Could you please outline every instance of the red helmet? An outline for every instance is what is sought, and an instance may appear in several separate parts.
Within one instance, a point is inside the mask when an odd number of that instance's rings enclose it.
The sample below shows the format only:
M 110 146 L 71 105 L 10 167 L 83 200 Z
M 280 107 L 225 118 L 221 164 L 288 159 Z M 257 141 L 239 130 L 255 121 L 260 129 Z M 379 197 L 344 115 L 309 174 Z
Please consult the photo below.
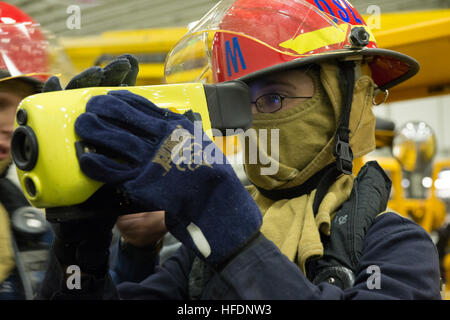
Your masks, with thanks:
M 419 66 L 415 60 L 403 54 L 385 49 L 378 49 L 374 36 L 356 9 L 347 0 L 222 0 L 201 19 L 180 41 L 169 54 L 166 63 L 165 74 L 167 82 L 201 81 L 206 82 L 220 82 L 237 79 L 247 81 L 271 72 L 289 69 L 312 63 L 319 63 L 325 60 L 355 56 L 363 56 L 370 67 L 374 81 L 380 90 L 384 90 L 408 79 L 418 72 Z
M 33 84 L 37 85 L 47 79 L 49 75 L 49 66 L 48 43 L 41 31 L 39 25 L 25 13 L 16 7 L 4 2 L 0 2 L 0 77 L 0 81 L 16 78 L 20 78 Z

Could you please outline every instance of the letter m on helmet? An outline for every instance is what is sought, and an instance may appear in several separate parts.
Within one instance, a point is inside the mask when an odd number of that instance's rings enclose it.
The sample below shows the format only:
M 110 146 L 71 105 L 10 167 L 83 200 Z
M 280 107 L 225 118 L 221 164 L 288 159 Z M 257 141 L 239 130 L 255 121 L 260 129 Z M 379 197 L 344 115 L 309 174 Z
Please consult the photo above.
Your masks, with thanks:
M 241 63 L 242 69 L 245 70 L 246 66 L 245 62 L 237 37 L 233 37 L 232 40 L 232 45 L 231 45 L 229 40 L 225 41 L 225 46 L 226 56 L 228 75 L 230 78 L 232 70 L 231 72 L 231 70 L 230 61 L 233 66 L 234 72 L 237 73 L 239 72 L 238 59 L 237 61 L 238 56 Z M 232 49 L 233 46 L 233 51 Z

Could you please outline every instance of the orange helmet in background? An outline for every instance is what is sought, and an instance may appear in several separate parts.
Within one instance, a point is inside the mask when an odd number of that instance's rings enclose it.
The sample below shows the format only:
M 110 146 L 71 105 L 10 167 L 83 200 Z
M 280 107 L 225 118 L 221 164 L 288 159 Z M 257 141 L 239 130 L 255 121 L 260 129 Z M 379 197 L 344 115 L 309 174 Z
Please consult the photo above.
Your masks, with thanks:
M 265 74 L 294 68 L 331 59 L 340 59 L 350 56 L 364 56 L 371 70 L 372 78 L 380 90 L 386 90 L 416 74 L 419 69 L 418 63 L 408 56 L 394 51 L 378 48 L 372 32 L 356 9 L 346 0 L 222 0 L 205 15 L 179 42 L 169 54 L 166 63 L 165 74 L 167 82 L 183 82 L 187 81 L 220 82 L 237 79 L 247 82 Z
M 21 10 L 14 6 L 4 2 L 0 2 L 0 81 L 5 81 L 10 79 L 17 78 L 30 83 L 36 87 L 36 91 L 39 92 L 43 82 L 50 76 L 49 57 L 49 44 L 39 26 L 34 20 Z

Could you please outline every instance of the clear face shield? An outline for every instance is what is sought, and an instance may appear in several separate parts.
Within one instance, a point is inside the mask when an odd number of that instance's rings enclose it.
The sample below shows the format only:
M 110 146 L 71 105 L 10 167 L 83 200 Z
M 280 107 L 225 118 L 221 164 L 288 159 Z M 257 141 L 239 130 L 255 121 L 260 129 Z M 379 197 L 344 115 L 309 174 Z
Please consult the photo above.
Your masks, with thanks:
M 325 55 L 338 51 L 349 51 L 354 45 L 351 40 L 351 30 L 357 25 L 366 30 L 368 36 L 366 46 L 370 48 L 376 48 L 375 39 L 363 20 L 353 8 L 348 6 L 341 16 L 336 17 L 324 12 L 305 0 L 288 1 L 276 0 L 253 1 L 243 0 L 225 0 L 220 2 L 205 15 L 179 42 L 167 56 L 165 68 L 165 78 L 167 83 L 182 82 L 219 82 L 236 79 L 259 70 L 290 61 L 314 56 Z

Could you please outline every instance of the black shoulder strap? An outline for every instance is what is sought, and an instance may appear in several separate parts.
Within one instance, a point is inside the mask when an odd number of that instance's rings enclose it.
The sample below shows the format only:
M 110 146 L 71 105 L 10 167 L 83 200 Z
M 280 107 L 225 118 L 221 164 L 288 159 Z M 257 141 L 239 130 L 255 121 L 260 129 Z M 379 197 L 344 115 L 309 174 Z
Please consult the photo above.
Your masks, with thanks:
M 10 215 L 17 209 L 26 206 L 30 206 L 30 204 L 19 187 L 15 185 L 12 181 L 5 177 L 1 177 L 0 180 L 0 201 Z
M 341 89 L 343 101 L 342 113 L 339 125 L 336 132 L 335 141 L 334 153 L 338 170 L 345 174 L 352 174 L 353 162 L 353 154 L 350 145 L 350 133 L 349 124 L 351 111 L 351 107 L 353 102 L 353 97 L 355 78 L 355 65 L 353 61 L 342 61 L 339 66 L 339 80 L 341 85 Z
M 324 197 L 327 193 L 329 188 L 340 174 L 352 174 L 353 164 L 353 153 L 350 144 L 350 133 L 349 124 L 353 97 L 355 78 L 355 65 L 353 61 L 342 61 L 339 65 L 339 82 L 340 82 L 343 101 L 343 105 L 341 118 L 338 127 L 336 131 L 334 148 L 333 152 L 336 159 L 336 165 L 333 167 L 324 175 L 317 188 L 316 194 L 313 205 L 314 216 L 317 214 L 319 206 Z

